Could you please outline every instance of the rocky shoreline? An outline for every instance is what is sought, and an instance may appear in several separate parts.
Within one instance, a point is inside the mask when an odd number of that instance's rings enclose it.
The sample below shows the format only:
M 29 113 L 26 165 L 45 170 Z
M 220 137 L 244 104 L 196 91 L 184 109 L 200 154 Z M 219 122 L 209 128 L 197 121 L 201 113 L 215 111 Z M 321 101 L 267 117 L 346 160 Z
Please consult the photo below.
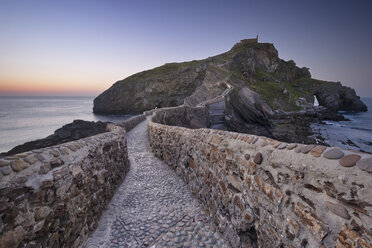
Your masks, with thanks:
M 59 129 L 55 130 L 54 134 L 44 138 L 24 143 L 13 148 L 7 152 L 0 153 L 0 158 L 5 156 L 9 156 L 15 154 L 31 151 L 31 150 L 54 146 L 60 144 L 72 141 L 91 136 L 101 133 L 106 132 L 106 127 L 109 122 L 102 122 L 100 121 L 96 122 L 92 121 L 74 120 L 73 122 L 65 125 Z
M 353 131 L 348 130 L 348 132 L 345 132 L 345 128 L 337 123 L 335 124 L 327 122 L 322 122 L 318 123 L 312 123 L 311 127 L 313 131 L 313 136 L 317 144 L 324 144 L 330 146 L 335 146 L 340 147 L 344 149 L 353 150 L 361 152 L 368 153 L 372 154 L 372 138 L 369 134 L 361 136 L 359 133 L 353 133 Z
M 242 133 L 246 133 L 263 136 L 276 139 L 283 142 L 291 142 L 307 144 L 315 144 L 328 145 L 324 140 L 315 138 L 315 133 L 311 126 L 315 123 L 321 123 L 325 121 L 344 121 L 348 120 L 343 115 L 332 109 L 321 106 L 314 106 L 308 105 L 304 110 L 298 111 L 285 111 L 279 110 L 273 111 L 267 104 L 262 101 L 256 93 L 247 88 L 236 93 L 234 93 L 226 97 L 226 114 L 225 123 L 228 130 Z

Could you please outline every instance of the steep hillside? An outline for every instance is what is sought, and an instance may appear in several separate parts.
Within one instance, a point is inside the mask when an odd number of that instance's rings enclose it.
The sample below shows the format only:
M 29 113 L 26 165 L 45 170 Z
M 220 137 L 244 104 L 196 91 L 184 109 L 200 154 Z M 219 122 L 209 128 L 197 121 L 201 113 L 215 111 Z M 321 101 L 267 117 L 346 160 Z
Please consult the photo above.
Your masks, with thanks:
M 232 49 L 225 53 L 199 61 L 166 64 L 148 71 L 141 72 L 117 82 L 94 100 L 94 113 L 136 113 L 155 108 L 183 105 L 195 106 L 219 95 L 232 85 L 233 89 L 225 99 L 225 124 L 228 130 L 265 136 L 288 142 L 309 143 L 315 143 L 310 123 L 328 119 L 337 120 L 344 118 L 336 112 L 341 110 L 367 111 L 366 105 L 362 102 L 353 89 L 343 86 L 338 82 L 327 82 L 311 78 L 309 68 L 298 68 L 293 60 L 285 61 L 279 58 L 278 53 L 272 43 L 248 43 L 243 40 L 235 45 Z M 314 107 L 314 95 L 318 100 L 320 107 Z
M 272 110 L 291 111 L 300 111 L 313 104 L 315 94 L 321 105 L 333 110 L 347 110 L 366 111 L 366 107 L 360 100 L 353 89 L 343 86 L 339 83 L 323 81 L 312 79 L 308 69 L 297 67 L 294 61 L 284 61 L 278 57 L 278 53 L 273 44 L 267 43 L 250 44 L 242 42 L 238 43 L 228 52 L 202 60 L 180 63 L 171 63 L 149 70 L 138 73 L 116 83 L 94 100 L 94 113 L 135 113 L 159 107 L 175 106 L 185 103 L 189 105 L 196 105 L 201 102 L 215 97 L 226 89 L 225 81 L 234 86 L 237 90 L 246 87 L 258 93 L 263 100 L 269 105 Z

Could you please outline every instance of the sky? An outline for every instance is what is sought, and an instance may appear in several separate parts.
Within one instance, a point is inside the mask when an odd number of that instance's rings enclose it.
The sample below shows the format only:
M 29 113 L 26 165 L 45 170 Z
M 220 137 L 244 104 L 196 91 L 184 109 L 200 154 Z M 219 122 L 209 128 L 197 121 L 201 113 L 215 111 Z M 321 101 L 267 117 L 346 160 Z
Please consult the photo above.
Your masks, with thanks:
M 372 96 L 372 83 L 370 75 L 372 68 L 372 16 L 370 12 L 372 5 L 369 1 L 357 0 L 300 1 L 296 0 L 226 1 L 163 0 L 154 1 L 136 0 L 78 1 L 0 0 L 0 95 L 98 95 L 117 81 L 138 72 L 156 67 L 171 62 L 180 62 L 206 58 L 227 51 L 241 39 L 259 36 L 260 42 L 274 43 L 282 59 L 295 61 L 298 66 L 310 68 L 313 78 L 332 81 L 339 81 L 344 85 L 355 88 L 359 96 Z

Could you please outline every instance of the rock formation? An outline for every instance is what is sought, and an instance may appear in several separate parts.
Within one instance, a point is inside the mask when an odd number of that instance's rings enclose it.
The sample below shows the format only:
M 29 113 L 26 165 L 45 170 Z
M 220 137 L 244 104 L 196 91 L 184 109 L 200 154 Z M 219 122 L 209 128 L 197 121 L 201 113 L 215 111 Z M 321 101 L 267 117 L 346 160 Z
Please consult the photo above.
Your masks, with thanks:
M 274 109 L 289 110 L 299 110 L 313 103 L 313 96 L 317 95 L 320 105 L 335 110 L 345 110 L 366 111 L 366 107 L 360 100 L 353 89 L 343 86 L 338 82 L 328 82 L 312 79 L 308 69 L 297 67 L 294 61 L 285 61 L 278 58 L 278 53 L 273 44 L 267 43 L 248 44 L 240 41 L 228 52 L 202 60 L 180 63 L 171 63 L 149 70 L 138 73 L 116 83 L 94 100 L 94 113 L 134 113 L 155 108 L 174 106 L 186 103 L 190 105 L 196 105 L 201 102 L 216 96 L 225 89 L 224 82 L 228 82 L 236 88 L 248 87 L 259 94 L 264 101 Z
M 45 138 L 32 141 L 17 146 L 5 153 L 0 154 L 0 157 L 7 156 L 28 151 L 56 145 L 94 135 L 101 133 L 106 132 L 106 123 L 100 121 L 96 122 L 92 122 L 80 120 L 75 120 L 71 123 L 67 124 L 62 127 L 58 129 L 51 135 Z
M 362 102 L 353 89 L 343 86 L 338 82 L 329 82 L 313 79 L 308 68 L 298 68 L 293 60 L 285 61 L 279 58 L 278 53 L 273 44 L 267 43 L 252 43 L 239 42 L 228 52 L 202 60 L 180 63 L 167 64 L 147 71 L 141 72 L 117 82 L 95 99 L 93 111 L 97 113 L 135 113 L 155 108 L 175 106 L 183 104 L 194 106 L 220 95 L 230 84 L 234 89 L 226 99 L 226 124 L 230 130 L 266 136 L 289 142 L 315 142 L 306 138 L 312 133 L 308 122 L 330 118 L 334 119 L 341 118 L 336 114 L 338 110 L 367 111 L 366 105 Z M 314 95 L 318 99 L 320 106 L 314 109 Z M 290 129 L 289 133 L 283 134 L 282 129 Z

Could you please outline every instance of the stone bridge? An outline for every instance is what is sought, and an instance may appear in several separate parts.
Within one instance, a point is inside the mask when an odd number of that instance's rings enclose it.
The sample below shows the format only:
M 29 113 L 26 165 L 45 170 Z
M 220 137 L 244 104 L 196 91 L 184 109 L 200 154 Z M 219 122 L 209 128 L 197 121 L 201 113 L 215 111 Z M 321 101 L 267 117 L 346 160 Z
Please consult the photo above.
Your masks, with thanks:
M 182 106 L 151 111 L 122 123 L 108 126 L 107 132 L 72 142 L 2 158 L 0 164 L 0 247 L 204 247 L 371 247 L 372 239 L 372 155 L 320 146 L 282 143 L 265 137 L 208 129 L 210 122 L 209 111 L 205 106 L 195 108 Z

